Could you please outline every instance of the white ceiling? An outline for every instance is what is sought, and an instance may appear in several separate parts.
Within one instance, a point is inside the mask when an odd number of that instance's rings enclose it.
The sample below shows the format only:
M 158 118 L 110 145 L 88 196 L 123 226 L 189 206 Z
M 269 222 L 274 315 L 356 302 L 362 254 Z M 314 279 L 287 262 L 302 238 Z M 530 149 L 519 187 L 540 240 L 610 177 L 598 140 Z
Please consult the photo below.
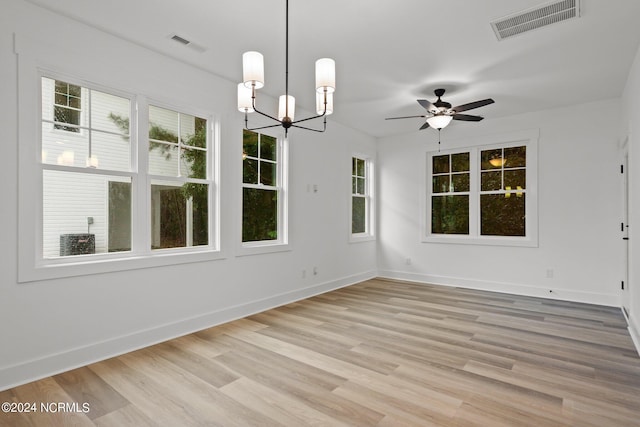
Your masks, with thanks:
M 456 105 L 491 97 L 496 103 L 468 113 L 492 118 L 617 97 L 622 93 L 630 66 L 640 41 L 640 0 L 581 0 L 581 17 L 546 27 L 499 42 L 491 29 L 490 21 L 548 2 L 538 0 L 290 0 L 290 94 L 295 96 L 298 104 L 309 110 L 314 108 L 314 63 L 320 56 L 336 59 L 337 77 L 334 115 L 328 118 L 378 137 L 417 131 L 423 119 L 384 121 L 385 117 L 423 114 L 423 110 L 415 101 L 419 98 L 434 100 L 433 90 L 440 87 L 447 89 L 444 100 Z M 284 93 L 285 34 L 285 0 L 30 0 L 31 2 L 236 82 L 242 79 L 242 53 L 248 50 L 258 50 L 265 55 L 265 87 L 261 90 L 275 97 Z M 203 53 L 169 39 L 172 34 L 177 34 L 206 49 Z M 473 123 L 457 122 L 452 126 L 473 126 Z M 262 109 L 275 112 L 276 106 L 266 105 Z

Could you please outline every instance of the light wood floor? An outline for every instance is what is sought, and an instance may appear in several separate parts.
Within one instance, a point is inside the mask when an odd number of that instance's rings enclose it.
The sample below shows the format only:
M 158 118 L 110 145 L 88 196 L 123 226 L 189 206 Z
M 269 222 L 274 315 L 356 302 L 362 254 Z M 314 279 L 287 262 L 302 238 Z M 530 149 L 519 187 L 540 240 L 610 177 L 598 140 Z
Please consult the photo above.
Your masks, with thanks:
M 325 294 L 0 393 L 0 402 L 66 402 L 90 405 L 89 413 L 0 414 L 0 425 L 5 426 L 282 426 L 521 426 L 640 426 L 640 359 L 633 347 L 620 309 L 477 291 L 405 283 L 377 279 Z

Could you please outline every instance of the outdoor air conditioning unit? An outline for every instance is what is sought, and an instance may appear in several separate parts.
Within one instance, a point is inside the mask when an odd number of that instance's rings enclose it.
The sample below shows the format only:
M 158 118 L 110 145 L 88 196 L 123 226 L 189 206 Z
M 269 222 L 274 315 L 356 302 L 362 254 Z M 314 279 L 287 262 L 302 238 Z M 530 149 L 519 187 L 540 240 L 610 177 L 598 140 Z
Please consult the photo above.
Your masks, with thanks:
M 60 235 L 60 256 L 65 256 L 89 254 L 95 254 L 95 235 L 86 233 L 84 234 L 64 234 Z

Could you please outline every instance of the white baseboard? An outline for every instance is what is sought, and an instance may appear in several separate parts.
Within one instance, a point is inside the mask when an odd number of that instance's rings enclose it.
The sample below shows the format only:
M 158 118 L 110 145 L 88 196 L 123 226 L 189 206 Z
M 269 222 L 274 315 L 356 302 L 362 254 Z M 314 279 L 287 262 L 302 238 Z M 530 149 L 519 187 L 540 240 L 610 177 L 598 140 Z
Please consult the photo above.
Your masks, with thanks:
M 297 301 L 377 277 L 377 271 L 369 271 L 322 283 L 301 289 L 284 293 L 215 311 L 176 322 L 167 324 L 102 341 L 13 365 L 0 368 L 0 391 L 8 389 L 73 369 L 143 348 L 181 336 L 225 323 Z
M 627 317 L 628 328 L 629 332 L 638 354 L 640 357 L 640 326 L 636 324 L 634 317 Z M 624 314 L 624 309 L 623 312 Z
M 388 270 L 381 270 L 378 277 L 453 287 L 458 287 L 504 293 L 545 298 L 559 300 L 587 303 L 615 307 L 620 307 L 620 300 L 618 295 L 597 293 L 580 292 L 557 288 L 545 288 L 515 283 L 497 282 L 456 277 Z

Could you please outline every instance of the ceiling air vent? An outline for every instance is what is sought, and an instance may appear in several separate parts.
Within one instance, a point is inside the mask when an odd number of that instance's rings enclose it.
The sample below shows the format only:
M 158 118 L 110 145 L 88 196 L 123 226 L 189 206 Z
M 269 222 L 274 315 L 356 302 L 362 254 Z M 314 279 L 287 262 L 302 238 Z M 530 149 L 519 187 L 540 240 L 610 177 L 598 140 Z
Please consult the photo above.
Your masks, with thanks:
M 490 23 L 499 41 L 519 34 L 552 24 L 580 16 L 580 0 L 562 0 L 541 5 L 537 7 L 504 17 Z
M 190 48 L 200 53 L 206 52 L 206 48 L 187 39 L 176 34 L 173 34 L 169 36 L 170 39 Z

